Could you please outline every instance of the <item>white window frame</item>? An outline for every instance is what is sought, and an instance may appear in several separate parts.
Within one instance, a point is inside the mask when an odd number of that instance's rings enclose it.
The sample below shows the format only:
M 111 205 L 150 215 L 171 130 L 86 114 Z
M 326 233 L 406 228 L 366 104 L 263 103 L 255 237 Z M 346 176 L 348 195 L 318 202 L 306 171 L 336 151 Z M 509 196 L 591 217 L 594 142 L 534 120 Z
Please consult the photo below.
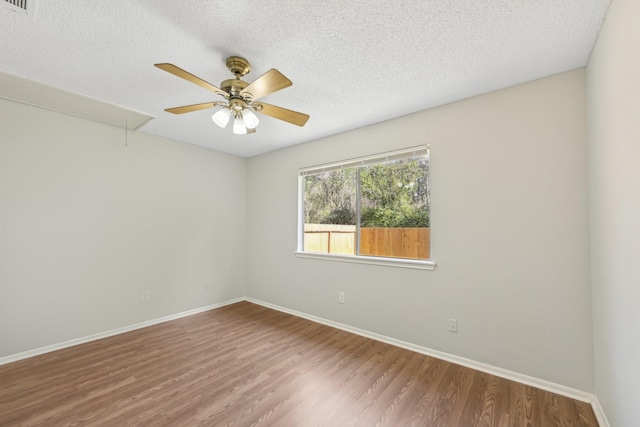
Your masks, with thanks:
M 328 253 L 304 252 L 304 210 L 305 188 L 304 182 L 305 176 L 342 168 L 387 161 L 425 154 L 429 155 L 430 148 L 427 144 L 414 147 L 368 156 L 337 162 L 301 168 L 298 174 L 298 227 L 296 256 L 302 258 L 354 263 L 426 270 L 434 270 L 436 266 L 433 256 L 433 252 L 430 248 L 431 259 L 426 260 L 355 255 L 332 254 Z

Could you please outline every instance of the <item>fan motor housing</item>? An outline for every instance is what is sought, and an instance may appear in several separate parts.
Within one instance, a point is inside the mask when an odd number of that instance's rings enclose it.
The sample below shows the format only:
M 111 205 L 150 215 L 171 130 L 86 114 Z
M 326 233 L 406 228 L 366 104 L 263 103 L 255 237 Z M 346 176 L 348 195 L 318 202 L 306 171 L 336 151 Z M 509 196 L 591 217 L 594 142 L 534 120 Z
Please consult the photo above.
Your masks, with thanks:
M 237 79 L 229 79 L 221 82 L 221 89 L 233 96 L 238 96 L 242 90 L 248 86 L 247 82 Z

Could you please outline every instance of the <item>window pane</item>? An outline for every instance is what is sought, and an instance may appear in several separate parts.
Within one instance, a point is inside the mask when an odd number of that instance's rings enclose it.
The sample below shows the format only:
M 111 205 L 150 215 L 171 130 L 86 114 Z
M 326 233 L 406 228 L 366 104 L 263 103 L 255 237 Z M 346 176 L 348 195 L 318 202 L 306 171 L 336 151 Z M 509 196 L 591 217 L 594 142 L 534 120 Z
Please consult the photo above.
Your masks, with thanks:
M 300 214 L 301 223 L 298 249 L 308 252 L 354 255 L 358 256 L 430 260 L 430 239 L 429 150 L 428 146 L 421 146 L 306 168 L 300 170 L 301 193 L 304 197 L 299 206 L 304 210 Z
M 365 166 L 360 169 L 361 214 L 360 221 L 360 255 L 421 259 L 430 259 L 429 203 L 428 168 L 428 155 Z
M 357 213 L 356 215 L 356 170 L 351 168 L 304 176 L 305 189 L 304 210 L 304 251 L 355 255 Z

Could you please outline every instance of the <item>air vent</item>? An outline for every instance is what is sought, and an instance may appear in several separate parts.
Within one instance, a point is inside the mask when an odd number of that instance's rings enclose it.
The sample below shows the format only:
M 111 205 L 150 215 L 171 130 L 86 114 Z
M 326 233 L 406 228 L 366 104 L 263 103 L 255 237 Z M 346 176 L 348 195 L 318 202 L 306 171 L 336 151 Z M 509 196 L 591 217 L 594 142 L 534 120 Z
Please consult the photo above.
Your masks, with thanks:
M 35 6 L 36 0 L 0 0 L 0 7 L 8 8 L 9 10 L 29 16 L 33 17 Z
M 11 5 L 12 5 L 25 11 L 27 11 L 27 1 L 25 0 L 3 0 Z

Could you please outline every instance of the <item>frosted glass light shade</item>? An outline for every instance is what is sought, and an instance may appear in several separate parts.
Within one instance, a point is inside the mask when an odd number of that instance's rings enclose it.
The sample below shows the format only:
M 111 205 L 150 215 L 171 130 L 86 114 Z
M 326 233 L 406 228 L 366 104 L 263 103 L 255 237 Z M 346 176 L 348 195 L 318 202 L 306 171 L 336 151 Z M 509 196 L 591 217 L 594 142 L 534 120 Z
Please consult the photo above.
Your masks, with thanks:
M 233 129 L 233 133 L 239 135 L 243 135 L 247 133 L 247 128 L 245 125 L 244 120 L 240 117 L 239 117 L 234 120 Z
M 248 109 L 244 109 L 246 110 L 243 110 L 243 116 L 244 122 L 247 128 L 254 129 L 256 128 L 259 123 L 259 119 L 258 118 L 251 110 Z
M 214 123 L 223 128 L 228 124 L 230 117 L 230 110 L 225 107 L 223 108 L 212 115 L 212 119 Z

